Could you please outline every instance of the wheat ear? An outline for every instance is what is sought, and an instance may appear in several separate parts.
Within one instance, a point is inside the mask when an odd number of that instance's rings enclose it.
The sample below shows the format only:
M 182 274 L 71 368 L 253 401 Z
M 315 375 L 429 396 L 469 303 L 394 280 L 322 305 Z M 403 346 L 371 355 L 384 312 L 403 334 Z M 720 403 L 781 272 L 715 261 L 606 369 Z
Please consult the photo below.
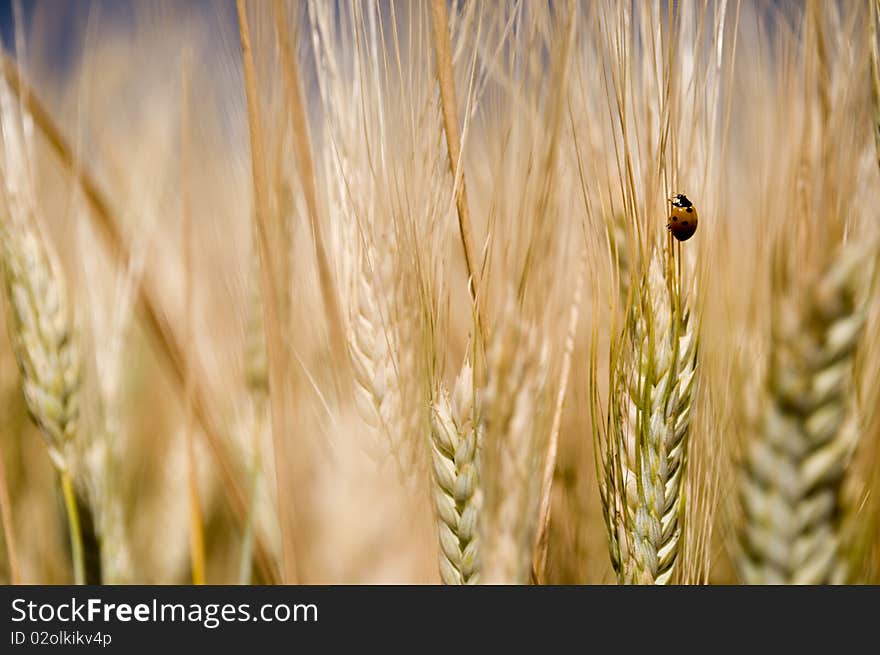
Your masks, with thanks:
M 745 455 L 739 479 L 743 516 L 737 563 L 742 581 L 752 584 L 828 584 L 845 582 L 848 576 L 841 525 L 844 514 L 841 491 L 845 471 L 855 449 L 859 432 L 853 377 L 853 360 L 865 320 L 864 308 L 859 299 L 868 251 L 850 245 L 843 248 L 809 293 L 804 303 L 781 302 L 774 319 L 771 353 L 759 421 Z
M 81 534 L 70 470 L 70 448 L 75 437 L 79 414 L 80 354 L 59 267 L 36 231 L 29 226 L 20 223 L 3 225 L 4 276 L 10 305 L 10 335 L 21 375 L 27 407 L 46 441 L 52 462 L 59 472 L 70 524 L 76 583 L 83 583 L 85 574 Z
M 129 246 L 119 228 L 120 222 L 109 201 L 83 163 L 76 158 L 73 149 L 50 114 L 18 71 L 15 62 L 0 49 L 0 73 L 9 89 L 20 101 L 49 147 L 80 190 L 90 210 L 89 216 L 115 266 L 124 270 L 133 259 Z M 136 289 L 137 308 L 149 333 L 155 338 L 155 346 L 175 385 L 182 389 L 185 375 L 185 345 L 177 330 L 167 319 L 162 307 L 155 278 L 145 272 Z M 223 429 L 210 411 L 206 391 L 200 384 L 196 389 L 193 411 L 203 431 L 223 482 L 222 488 L 232 510 L 240 521 L 244 522 L 248 510 L 247 496 L 238 479 L 237 463 L 225 444 Z M 262 573 L 269 582 L 276 582 L 278 578 L 275 561 L 261 534 L 255 536 L 255 557 Z
M 612 353 L 610 402 L 607 430 L 597 449 L 600 456 L 600 489 L 610 544 L 611 560 L 621 584 L 667 584 L 673 574 L 681 543 L 688 439 L 696 366 L 696 337 L 693 321 L 668 259 L 657 248 L 633 295 L 618 352 Z
M 441 580 L 447 584 L 475 584 L 479 582 L 479 551 L 478 520 L 482 498 L 479 482 L 479 465 L 480 435 L 478 409 L 474 389 L 474 371 L 467 362 L 459 373 L 451 399 L 444 387 L 439 390 L 432 405 L 431 418 L 431 449 L 434 475 L 434 499 L 438 517 Z
M 415 326 L 411 317 L 404 309 L 407 305 L 405 282 L 397 272 L 393 257 L 381 257 L 377 247 L 363 243 L 362 252 L 356 259 L 359 263 L 354 280 L 355 289 L 348 332 L 348 344 L 353 373 L 355 398 L 359 412 L 374 434 L 386 442 L 385 447 L 393 456 L 399 478 L 407 485 L 418 484 L 419 474 L 424 471 L 423 440 L 411 438 L 422 432 L 424 415 L 418 411 L 417 366 L 414 342 Z
M 544 395 L 547 389 L 548 353 L 536 326 L 527 323 L 509 306 L 505 313 L 507 317 L 493 334 L 491 347 L 488 354 L 488 379 L 481 401 L 480 421 L 483 443 L 481 458 L 482 483 L 485 497 L 484 508 L 480 516 L 482 572 L 484 582 L 492 584 L 527 584 L 530 579 L 533 549 L 539 526 L 541 481 L 550 418 Z
M 2 240 L 3 274 L 9 305 L 9 329 L 13 348 L 21 375 L 25 399 L 31 415 L 46 440 L 50 457 L 59 474 L 69 524 L 75 583 L 84 584 L 86 575 L 82 531 L 70 468 L 79 412 L 81 359 L 63 275 L 55 252 L 44 238 L 36 212 L 36 199 L 30 172 L 30 144 L 21 123 L 21 108 L 13 106 L 13 95 L 5 83 L 0 86 L 0 125 L 3 137 L 2 180 L 7 214 L 0 223 L 0 236 Z

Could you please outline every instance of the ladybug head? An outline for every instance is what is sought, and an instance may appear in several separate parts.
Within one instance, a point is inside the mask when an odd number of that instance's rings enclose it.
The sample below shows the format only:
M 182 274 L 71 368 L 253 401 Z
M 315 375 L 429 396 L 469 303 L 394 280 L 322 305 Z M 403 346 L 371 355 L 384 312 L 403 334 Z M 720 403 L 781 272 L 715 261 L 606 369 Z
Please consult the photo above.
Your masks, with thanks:
M 673 205 L 677 207 L 687 208 L 693 206 L 693 203 L 688 199 L 686 195 L 679 193 L 673 196 L 671 200 Z

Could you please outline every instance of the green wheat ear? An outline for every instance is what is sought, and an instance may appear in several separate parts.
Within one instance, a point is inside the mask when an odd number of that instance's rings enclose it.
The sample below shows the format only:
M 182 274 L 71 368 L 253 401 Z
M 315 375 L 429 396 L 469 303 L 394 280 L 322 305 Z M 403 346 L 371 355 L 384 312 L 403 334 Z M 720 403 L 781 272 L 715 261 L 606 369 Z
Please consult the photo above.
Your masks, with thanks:
M 611 373 L 607 428 L 599 433 L 597 447 L 601 495 L 613 567 L 621 584 L 667 584 L 673 575 L 681 546 L 685 505 L 685 484 L 688 438 L 696 374 L 697 338 L 687 296 L 681 292 L 675 269 L 660 249 L 656 247 L 648 268 L 642 275 L 632 296 L 617 347 L 611 354 Z
M 742 582 L 753 584 L 830 584 L 847 582 L 848 575 L 842 523 L 846 513 L 842 493 L 845 472 L 856 447 L 860 430 L 852 366 L 865 321 L 866 306 L 862 298 L 866 272 L 877 252 L 854 244 L 843 247 L 813 287 L 804 302 L 782 301 L 774 320 L 769 369 L 762 391 L 762 409 L 740 471 L 740 491 L 743 513 L 737 561 Z

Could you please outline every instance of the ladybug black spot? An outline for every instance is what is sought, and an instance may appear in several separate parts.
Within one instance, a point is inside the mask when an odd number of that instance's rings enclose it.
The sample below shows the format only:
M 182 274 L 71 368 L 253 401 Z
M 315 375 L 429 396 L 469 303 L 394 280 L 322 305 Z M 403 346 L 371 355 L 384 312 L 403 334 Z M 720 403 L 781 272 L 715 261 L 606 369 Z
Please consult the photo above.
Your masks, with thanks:
M 683 221 L 682 224 L 683 226 L 687 226 L 689 224 L 687 220 Z
M 693 208 L 692 206 L 688 206 L 686 209 L 687 214 L 688 213 L 692 213 L 693 212 Z
M 677 224 L 679 225 L 670 226 L 670 233 L 679 241 L 686 241 L 696 232 L 696 224 L 690 224 L 686 226 L 682 224 Z

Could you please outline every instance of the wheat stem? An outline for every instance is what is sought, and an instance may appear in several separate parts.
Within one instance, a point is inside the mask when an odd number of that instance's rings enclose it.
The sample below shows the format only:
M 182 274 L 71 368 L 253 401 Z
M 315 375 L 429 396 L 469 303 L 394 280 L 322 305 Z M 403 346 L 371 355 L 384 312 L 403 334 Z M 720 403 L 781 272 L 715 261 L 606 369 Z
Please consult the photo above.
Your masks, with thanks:
M 453 176 L 460 235 L 468 274 L 470 282 L 469 289 L 477 316 L 478 327 L 485 343 L 486 298 L 481 286 L 481 276 L 474 244 L 473 232 L 468 205 L 459 131 L 454 75 L 449 32 L 449 18 L 445 0 L 432 0 L 431 9 L 431 18 L 436 71 L 439 86 L 450 171 Z
M 65 505 L 71 543 L 74 578 L 74 583 L 78 585 L 85 585 L 85 565 L 81 525 L 72 480 L 68 471 L 63 470 L 59 473 Z
M 239 568 L 239 584 L 250 584 L 252 575 L 252 562 L 256 521 L 257 501 L 261 476 L 261 465 L 259 445 L 259 436 L 262 432 L 264 420 L 264 410 L 263 403 L 256 403 L 256 419 L 253 432 L 249 487 L 249 508 L 243 534 Z
M 257 89 L 256 73 L 244 0 L 236 0 L 239 23 L 239 31 L 245 78 L 245 86 L 248 111 L 248 125 L 251 149 L 251 162 L 259 251 L 265 334 L 269 366 L 269 387 L 271 419 L 276 468 L 276 483 L 281 527 L 284 577 L 285 583 L 293 584 L 297 577 L 296 553 L 293 534 L 295 511 L 293 500 L 285 492 L 291 478 L 290 464 L 286 449 L 286 436 L 290 434 L 291 423 L 288 416 L 287 389 L 287 355 L 281 331 L 281 318 L 278 311 L 280 297 L 276 286 L 275 234 L 270 215 L 267 181 L 264 166 L 264 145 Z
M 337 364 L 345 370 L 344 358 L 337 355 L 345 352 L 344 326 L 336 293 L 336 287 L 322 231 L 318 206 L 314 167 L 305 106 L 300 85 L 299 64 L 294 54 L 296 45 L 289 33 L 285 0 L 274 0 L 275 27 L 285 80 L 285 88 L 293 131 L 295 156 L 302 183 L 314 244 L 319 276 L 319 282 L 331 336 L 331 351 L 337 359 Z M 347 378 L 342 375 L 343 384 L 347 384 Z
M 249 392 L 254 418 L 253 424 L 250 428 L 250 454 L 248 496 L 248 509 L 243 530 L 239 569 L 239 584 L 249 584 L 252 577 L 254 541 L 256 529 L 256 515 L 260 485 L 262 477 L 261 445 L 260 440 L 265 424 L 268 387 L 268 363 L 262 317 L 262 300 L 256 274 L 252 273 L 249 279 L 250 298 L 245 349 L 246 371 L 246 385 Z M 259 246 L 256 233 L 256 226 L 252 222 L 253 250 L 250 260 L 252 269 L 259 269 L 258 256 L 254 255 Z
M 239 568 L 239 584 L 249 584 L 252 577 L 254 541 L 257 526 L 256 515 L 260 486 L 262 477 L 261 440 L 265 423 L 269 385 L 268 376 L 268 366 L 261 294 L 259 280 L 259 247 L 256 223 L 252 221 L 251 226 L 252 237 L 251 274 L 248 279 L 249 296 L 248 319 L 246 328 L 245 355 L 245 381 L 249 394 L 254 419 L 250 429 L 250 455 L 248 493 L 248 508 L 243 529 L 242 543 Z
M 543 582 L 547 556 L 553 479 L 555 473 L 562 414 L 571 368 L 571 363 L 586 273 L 587 253 L 585 249 L 581 256 L 581 262 L 569 313 L 569 318 L 556 401 L 544 465 L 541 489 L 541 497 L 538 516 L 538 529 L 532 567 L 532 579 L 539 584 Z
M 189 200 L 189 74 L 190 56 L 188 50 L 184 56 L 182 65 L 181 96 L 181 207 L 183 235 L 184 283 L 184 333 L 186 342 L 191 345 L 191 352 L 196 352 L 193 319 L 193 272 L 192 219 Z M 193 585 L 201 585 L 205 583 L 205 545 L 201 503 L 198 490 L 194 440 L 194 427 L 192 419 L 192 403 L 195 381 L 192 368 L 187 361 L 184 386 L 185 408 L 185 431 L 190 522 L 190 553 Z
M 12 515 L 12 506 L 9 494 L 5 468 L 5 458 L 3 454 L 2 448 L 0 448 L 0 517 L 2 520 L 3 531 L 10 573 L 10 584 L 17 585 L 21 583 L 20 572 L 17 555 Z

